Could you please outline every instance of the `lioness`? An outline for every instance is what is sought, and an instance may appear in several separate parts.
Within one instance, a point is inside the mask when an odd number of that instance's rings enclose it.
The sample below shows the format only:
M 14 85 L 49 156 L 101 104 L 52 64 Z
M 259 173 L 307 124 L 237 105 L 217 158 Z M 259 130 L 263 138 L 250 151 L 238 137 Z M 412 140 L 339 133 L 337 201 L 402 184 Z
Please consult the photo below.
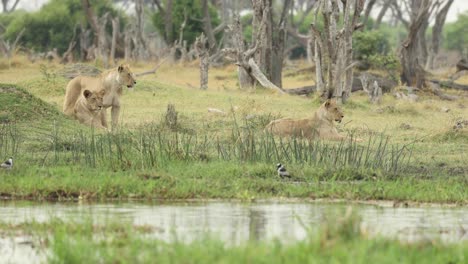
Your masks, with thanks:
M 299 137 L 310 139 L 342 140 L 348 137 L 339 134 L 334 124 L 334 121 L 340 122 L 344 116 L 343 112 L 337 104 L 335 100 L 329 99 L 321 105 L 311 118 L 302 119 L 296 120 L 288 118 L 273 120 L 266 126 L 265 130 L 270 133 L 284 137 L 286 136 Z M 363 141 L 360 139 L 354 139 L 357 141 Z
M 102 125 L 101 120 L 101 112 L 103 109 L 103 98 L 105 93 L 104 89 L 98 92 L 93 92 L 86 89 L 83 93 L 78 99 L 75 104 L 74 111 L 74 117 L 82 123 L 88 125 L 98 128 L 103 129 L 108 129 Z
M 122 64 L 116 68 L 103 72 L 98 77 L 81 76 L 77 76 L 68 83 L 66 90 L 63 112 L 67 115 L 72 116 L 74 113 L 74 106 L 79 97 L 85 89 L 96 92 L 104 90 L 103 106 L 104 108 L 101 112 L 101 125 L 107 128 L 107 117 L 106 108 L 112 107 L 111 113 L 112 121 L 112 128 L 116 128 L 118 122 L 120 109 L 120 97 L 122 94 L 122 86 L 124 85 L 131 89 L 136 83 L 135 77 L 128 65 L 124 65 Z

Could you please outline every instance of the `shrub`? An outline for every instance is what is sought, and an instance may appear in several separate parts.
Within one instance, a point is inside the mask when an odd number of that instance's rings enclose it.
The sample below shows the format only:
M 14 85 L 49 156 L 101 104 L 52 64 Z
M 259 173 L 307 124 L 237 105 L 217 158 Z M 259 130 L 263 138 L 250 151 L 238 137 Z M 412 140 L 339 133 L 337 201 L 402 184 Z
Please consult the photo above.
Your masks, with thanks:
M 0 16 L 0 22 L 9 22 L 5 34 L 6 39 L 13 41 L 21 30 L 26 29 L 21 40 L 24 46 L 40 51 L 45 51 L 53 48 L 57 48 L 59 53 L 63 53 L 68 47 L 69 42 L 72 38 L 76 26 L 86 21 L 81 2 L 80 0 L 51 0 L 38 11 L 33 13 L 17 12 L 10 14 Z M 117 11 L 113 9 L 111 0 L 103 1 L 91 1 L 97 15 L 100 16 L 108 11 L 113 17 L 118 16 Z M 125 25 L 125 19 L 121 18 L 121 23 Z M 112 29 L 109 24 L 109 31 Z

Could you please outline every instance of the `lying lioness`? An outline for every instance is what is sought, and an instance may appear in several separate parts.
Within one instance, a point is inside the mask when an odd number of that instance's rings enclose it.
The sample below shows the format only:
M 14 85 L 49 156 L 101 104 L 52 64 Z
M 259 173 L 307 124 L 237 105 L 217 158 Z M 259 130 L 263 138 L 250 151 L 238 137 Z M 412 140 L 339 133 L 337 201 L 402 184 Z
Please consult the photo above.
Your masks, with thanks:
M 101 112 L 103 108 L 103 101 L 105 90 L 102 90 L 98 92 L 93 92 L 89 90 L 85 90 L 82 94 L 78 99 L 75 104 L 74 109 L 74 117 L 82 123 L 93 127 L 103 129 L 108 129 L 102 125 L 101 118 Z
M 321 105 L 311 118 L 302 119 L 296 120 L 288 118 L 280 119 L 271 121 L 266 127 L 265 130 L 270 133 L 284 137 L 288 136 L 293 137 L 301 137 L 309 139 L 341 140 L 348 138 L 347 137 L 339 134 L 334 124 L 334 121 L 341 122 L 344 115 L 341 109 L 337 104 L 335 100 L 329 99 Z M 357 141 L 363 141 L 360 139 L 354 139 Z

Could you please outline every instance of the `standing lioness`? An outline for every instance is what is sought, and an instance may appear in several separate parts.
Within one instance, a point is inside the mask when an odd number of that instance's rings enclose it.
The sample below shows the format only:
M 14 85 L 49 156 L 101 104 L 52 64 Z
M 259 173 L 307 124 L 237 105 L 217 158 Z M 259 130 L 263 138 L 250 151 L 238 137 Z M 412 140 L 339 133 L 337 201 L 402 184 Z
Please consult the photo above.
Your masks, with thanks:
M 281 136 L 300 137 L 311 139 L 342 140 L 348 137 L 339 134 L 333 122 L 341 122 L 344 115 L 340 107 L 337 105 L 335 100 L 328 99 L 326 102 L 321 105 L 311 118 L 302 119 L 296 120 L 288 118 L 280 119 L 272 121 L 266 126 L 265 130 L 273 134 Z M 361 141 L 360 139 L 356 139 L 356 141 Z
M 116 128 L 118 122 L 120 109 L 120 97 L 122 94 L 122 86 L 126 86 L 131 89 L 136 83 L 135 77 L 128 65 L 120 65 L 119 67 L 106 71 L 95 77 L 83 76 L 77 76 L 68 83 L 66 90 L 63 112 L 67 115 L 72 116 L 74 112 L 74 107 L 76 102 L 85 89 L 95 92 L 98 92 L 104 90 L 103 105 L 104 108 L 101 112 L 101 125 L 107 128 L 107 115 L 106 108 L 111 107 L 112 127 Z

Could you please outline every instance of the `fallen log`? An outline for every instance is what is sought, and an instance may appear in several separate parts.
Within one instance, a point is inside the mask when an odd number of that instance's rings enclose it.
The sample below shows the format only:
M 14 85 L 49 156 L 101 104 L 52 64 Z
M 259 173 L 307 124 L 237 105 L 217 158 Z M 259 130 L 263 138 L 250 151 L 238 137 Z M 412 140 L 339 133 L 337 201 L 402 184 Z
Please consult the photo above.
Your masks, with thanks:
M 433 79 L 430 80 L 430 82 L 440 85 L 442 87 L 450 88 L 455 89 L 461 90 L 468 91 L 468 85 L 464 85 L 458 84 L 452 81 L 444 81 Z
M 139 73 L 137 73 L 134 75 L 138 77 L 151 74 L 155 74 L 158 69 L 167 59 L 167 57 L 166 57 L 160 61 L 154 68 L 148 71 L 143 72 Z
M 281 88 L 277 86 L 270 81 L 269 81 L 267 77 L 263 74 L 258 66 L 252 58 L 250 58 L 248 62 L 248 64 L 250 67 L 251 72 L 250 73 L 263 87 L 275 90 L 283 94 L 286 92 Z
M 429 83 L 429 87 L 434 94 L 443 100 L 453 101 L 459 99 L 459 97 L 454 95 L 450 95 L 443 93 L 440 89 L 440 85 L 436 83 L 430 82 Z
M 297 88 L 287 89 L 284 90 L 286 93 L 294 95 L 308 95 L 313 93 L 316 92 L 316 86 L 314 85 L 310 86 L 305 86 Z
M 375 83 L 376 81 L 382 90 L 383 93 L 387 93 L 391 91 L 397 84 L 396 82 L 384 77 L 374 74 L 365 72 L 367 73 L 355 74 L 353 79 L 351 92 L 355 92 L 361 90 L 363 90 L 363 88 L 361 80 L 361 76 L 366 76 L 370 83 Z M 287 89 L 285 91 L 286 93 L 294 95 L 308 95 L 316 92 L 316 88 L 315 84 L 310 86 L 305 86 L 297 88 Z

